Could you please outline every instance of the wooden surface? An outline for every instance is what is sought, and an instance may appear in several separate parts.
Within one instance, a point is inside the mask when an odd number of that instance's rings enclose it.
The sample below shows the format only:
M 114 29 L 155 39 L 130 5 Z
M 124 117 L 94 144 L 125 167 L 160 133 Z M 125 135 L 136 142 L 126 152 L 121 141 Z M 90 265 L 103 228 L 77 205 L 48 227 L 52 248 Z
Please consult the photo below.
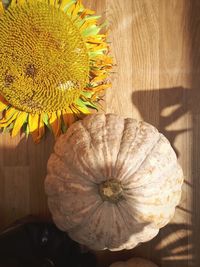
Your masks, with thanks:
M 95 9 L 109 20 L 111 29 L 110 38 L 112 45 L 112 52 L 116 60 L 115 72 L 112 77 L 113 88 L 107 91 L 106 98 L 106 112 L 114 112 L 124 116 L 142 119 L 155 125 L 171 142 L 178 155 L 179 161 L 183 167 L 185 176 L 182 199 L 171 224 L 162 229 L 155 239 L 130 251 L 114 252 L 105 251 L 97 253 L 100 262 L 99 266 L 103 267 L 118 259 L 125 259 L 133 255 L 142 256 L 153 260 L 161 267 L 179 267 L 200 266 L 200 183 L 200 168 L 199 164 L 200 154 L 200 65 L 200 1 L 196 0 L 84 0 L 86 5 Z M 49 215 L 44 194 L 43 183 L 46 171 L 46 163 L 54 143 L 53 138 L 49 135 L 38 145 L 34 145 L 31 139 L 27 141 L 22 137 L 11 140 L 9 136 L 0 136 L 0 194 L 1 198 L 0 205 L 0 228 L 5 227 L 16 219 L 29 214 L 41 216 L 46 219 Z

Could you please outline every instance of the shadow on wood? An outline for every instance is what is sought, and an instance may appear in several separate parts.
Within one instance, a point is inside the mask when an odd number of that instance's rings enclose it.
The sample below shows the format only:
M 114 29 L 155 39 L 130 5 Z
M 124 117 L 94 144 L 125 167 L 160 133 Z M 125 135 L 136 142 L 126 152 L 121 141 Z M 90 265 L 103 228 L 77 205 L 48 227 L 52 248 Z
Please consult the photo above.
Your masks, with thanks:
M 49 217 L 46 198 L 44 191 L 44 181 L 46 174 L 46 166 L 49 156 L 53 149 L 54 141 L 53 136 L 49 133 L 41 142 L 40 144 L 34 144 L 31 137 L 27 140 L 18 136 L 11 140 L 9 134 L 2 135 L 1 138 L 0 148 L 1 152 L 0 159 L 0 193 L 1 197 L 0 208 L 0 230 L 10 224 L 15 220 L 30 214 L 43 217 Z
M 186 124 L 185 128 L 176 130 L 170 130 L 169 128 L 171 124 L 177 122 L 183 116 L 188 112 L 192 113 L 197 111 L 198 109 L 200 98 L 198 99 L 196 95 L 193 95 L 193 90 L 181 87 L 173 87 L 171 88 L 164 88 L 157 90 L 142 90 L 133 92 L 132 99 L 133 103 L 137 108 L 141 115 L 144 121 L 146 121 L 158 128 L 160 132 L 164 134 L 168 139 L 172 145 L 178 156 L 179 152 L 175 146 L 175 141 L 178 135 L 188 131 L 190 131 L 193 129 L 188 129 Z M 159 122 L 154 121 L 150 111 L 147 109 L 146 104 L 150 98 L 155 99 L 159 99 Z M 151 106 L 152 110 L 155 108 Z

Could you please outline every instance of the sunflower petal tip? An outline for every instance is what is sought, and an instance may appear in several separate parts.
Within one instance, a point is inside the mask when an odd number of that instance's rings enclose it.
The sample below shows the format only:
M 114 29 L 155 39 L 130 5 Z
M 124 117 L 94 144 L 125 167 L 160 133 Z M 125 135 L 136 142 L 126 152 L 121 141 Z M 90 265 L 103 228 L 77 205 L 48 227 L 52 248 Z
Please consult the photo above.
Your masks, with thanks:
M 0 16 L 4 11 L 4 7 L 2 1 L 0 0 Z

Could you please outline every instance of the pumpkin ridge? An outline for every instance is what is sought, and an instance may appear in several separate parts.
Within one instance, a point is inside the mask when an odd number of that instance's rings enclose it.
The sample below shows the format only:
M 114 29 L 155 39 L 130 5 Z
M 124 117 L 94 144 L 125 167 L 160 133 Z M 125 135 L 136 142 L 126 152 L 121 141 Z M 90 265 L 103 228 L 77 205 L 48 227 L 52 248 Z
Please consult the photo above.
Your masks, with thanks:
M 79 168 L 71 162 L 70 161 L 70 165 L 69 163 L 68 166 L 71 171 L 76 172 L 79 177 L 84 176 L 87 181 L 92 183 L 93 184 L 98 184 L 94 182 L 96 181 L 94 180 L 98 177 L 94 177 L 93 173 L 91 172 L 89 167 L 87 167 L 87 169 L 92 177 L 94 178 L 92 179 L 88 178 L 88 176 L 84 173 L 79 173 L 76 171 L 80 169 Z M 67 156 L 65 152 L 64 151 L 62 155 L 56 152 L 60 149 L 60 146 L 62 149 L 63 143 L 59 142 L 61 143 L 57 143 L 57 145 L 54 149 L 54 152 L 62 162 L 66 164 L 65 159 L 68 163 L 68 153 Z M 71 145 L 68 138 L 68 142 L 63 145 L 65 145 L 67 146 L 69 151 L 71 151 Z M 77 121 L 72 125 L 73 129 L 76 124 L 76 126 L 79 125 L 79 126 L 81 125 L 81 121 Z M 74 153 L 76 160 L 75 160 L 72 162 L 77 162 L 77 156 L 76 152 Z M 62 135 L 59 140 L 63 141 L 62 140 Z M 72 166 L 74 166 L 76 167 L 72 170 Z M 80 165 L 84 163 L 82 162 L 80 162 Z
M 77 168 L 73 168 L 73 171 L 71 167 L 73 166 L 70 164 L 69 163 L 68 167 L 70 170 L 71 171 L 76 172 L 77 176 L 82 177 L 83 175 L 88 182 L 94 184 L 94 185 L 98 184 L 93 181 L 94 180 L 89 179 L 87 175 L 83 173 L 78 173 L 77 171 L 79 170 Z M 55 150 L 54 152 L 59 159 L 64 163 L 65 163 L 64 159 L 66 158 L 61 158 L 63 157 L 57 154 L 56 154 Z M 81 180 L 86 181 L 84 179 Z M 94 178 L 96 178 L 95 176 Z
M 145 156 L 140 163 L 139 166 L 135 166 L 138 167 L 133 171 L 132 175 L 131 173 L 130 175 L 128 170 L 122 177 L 122 180 L 128 180 L 123 177 L 127 177 L 127 176 L 129 177 L 134 174 L 139 170 L 137 169 L 140 169 L 146 159 L 153 150 L 159 141 L 161 137 L 161 135 L 158 131 L 158 137 L 154 144 L 153 144 L 151 148 L 149 148 L 149 149 L 145 155 Z M 136 135 L 132 143 L 129 147 L 128 151 L 127 151 L 126 155 L 130 152 L 131 148 L 131 145 L 134 144 L 135 141 L 137 137 L 139 126 L 137 129 Z M 119 171 L 124 167 L 125 161 L 124 161 L 122 165 L 122 166 Z M 117 177 L 119 174 L 118 172 Z
M 116 168 L 117 162 L 118 164 L 118 159 L 121 152 L 121 146 L 123 142 L 122 142 L 124 137 L 125 131 L 126 128 L 124 128 L 124 129 L 121 142 L 120 144 L 119 151 L 117 157 L 115 168 Z M 132 143 L 134 143 L 137 136 L 138 130 L 139 132 L 139 126 L 138 128 L 139 122 L 136 122 L 136 129 L 134 139 L 133 138 Z M 120 172 L 124 166 L 125 163 L 123 163 L 120 168 L 119 171 Z M 130 144 L 128 151 L 127 149 L 126 155 L 130 152 L 130 148 L 131 146 Z M 129 124 L 127 122 L 126 126 Z M 123 157 L 126 158 L 126 156 Z M 118 176 L 118 174 L 115 175 Z
M 164 141 L 166 141 L 166 139 L 161 133 L 157 141 L 154 146 L 153 146 L 151 151 L 148 153 L 143 161 L 136 171 L 137 172 L 142 168 L 144 164 L 148 159 L 151 154 L 158 144 L 160 140 L 164 137 L 165 138 Z M 163 169 L 162 170 L 162 175 L 164 175 L 166 171 L 167 173 L 169 168 L 174 169 L 172 168 L 176 166 L 177 162 L 175 162 L 174 161 L 172 165 L 167 165 L 167 168 Z M 126 189 L 126 188 L 125 184 L 124 186 L 126 190 L 134 190 L 137 189 L 136 187 L 132 188 L 128 188 Z M 141 187 L 142 187 L 147 183 L 143 183 L 139 185 L 138 188 Z M 129 176 L 130 177 L 134 177 L 135 173 L 135 172 Z M 147 179 L 145 180 L 144 181 L 144 182 L 148 182 L 148 179 Z M 155 181 L 153 182 L 152 183 L 152 184 L 156 182 Z
M 148 184 L 148 178 L 145 179 L 145 177 L 143 183 L 141 183 L 136 187 L 132 187 L 134 188 L 127 187 L 131 184 L 125 185 L 124 183 L 124 186 L 127 191 L 131 190 L 135 190 L 136 189 L 141 188 L 146 185 L 147 182 Z M 155 148 L 159 141 L 158 139 L 158 141 L 147 156 L 138 168 L 137 171 L 141 171 L 140 170 L 144 165 L 149 158 L 150 154 Z M 167 168 L 161 170 L 163 171 L 162 174 L 162 175 L 166 173 L 164 172 L 166 172 L 171 168 L 176 166 L 176 163 L 171 164 L 173 165 L 168 165 Z M 133 178 L 135 174 L 135 171 L 134 173 L 129 176 L 129 177 Z M 152 182 L 151 183 L 151 184 L 155 184 L 155 181 L 154 181 Z
M 121 147 L 123 142 L 125 130 L 127 129 L 128 122 L 126 121 L 129 121 L 125 119 L 124 122 L 124 127 L 120 142 L 119 150 L 117 154 L 117 158 L 115 164 L 115 169 L 117 164 L 118 163 L 120 152 L 121 154 Z M 138 130 L 139 130 L 138 123 L 137 121 L 135 135 L 133 141 L 134 142 L 136 138 Z M 121 170 L 124 166 L 124 164 L 122 164 L 120 170 L 119 168 L 119 173 Z M 130 149 L 130 145 L 129 148 L 127 152 L 126 151 L 126 155 L 127 155 Z M 119 175 L 120 174 L 115 175 L 118 177 Z
M 90 142 L 86 142 L 90 144 L 90 147 L 92 147 L 92 151 L 95 156 L 96 161 L 94 163 L 95 166 L 97 164 L 99 160 L 96 154 L 95 144 L 93 142 L 94 139 L 90 133 L 89 129 L 82 123 L 82 120 L 81 120 L 77 122 L 76 121 L 76 126 L 78 126 L 78 129 L 76 129 L 77 132 L 81 130 L 79 129 L 83 129 L 85 134 L 86 134 L 89 139 Z M 92 183 L 96 184 L 98 184 L 98 182 L 95 183 L 95 179 L 97 180 L 98 177 L 94 176 L 94 172 L 93 169 L 90 168 L 90 166 L 86 166 L 85 164 L 87 161 L 88 160 L 83 158 L 85 157 L 77 157 L 76 151 L 74 154 L 76 157 L 76 161 L 74 162 L 79 162 L 80 165 L 84 166 L 93 178 L 93 180 L 90 179 L 84 174 L 83 173 L 79 175 L 84 175 L 86 179 L 91 181 Z M 73 135 L 71 135 L 68 140 L 67 144 L 66 144 L 70 149 L 70 139 L 72 138 L 73 141 Z M 100 173 L 101 177 L 102 177 L 105 179 L 106 179 L 104 174 Z M 91 115 L 89 119 L 92 119 L 93 117 L 93 115 Z M 102 114 L 98 114 L 98 116 L 102 116 Z M 98 169 L 100 172 L 100 168 L 98 168 Z
M 70 229 L 69 230 L 69 236 L 71 231 L 71 233 L 78 231 L 77 230 L 78 227 L 80 229 L 78 229 L 80 232 L 81 228 L 86 227 L 84 226 L 88 224 L 88 222 L 95 213 L 103 204 L 102 200 L 101 203 L 99 203 L 98 207 L 96 203 L 96 208 L 93 208 L 95 209 L 91 212 L 90 217 L 85 217 L 81 223 L 79 224 L 78 224 Z
M 128 228 L 126 229 L 129 230 L 129 226 L 127 221 L 125 219 L 124 215 L 121 211 L 120 204 L 121 206 L 121 203 L 117 203 L 116 207 L 117 207 L 118 212 L 120 215 L 124 223 L 124 227 Z M 123 244 L 120 245 L 124 248 L 121 249 L 125 249 L 126 248 L 125 243 L 126 245 L 126 241 L 125 240 Z M 113 251 L 116 249 L 112 249 Z M 137 223 L 136 220 L 135 222 Z
M 97 155 L 97 151 L 95 147 L 95 143 L 93 143 L 94 139 L 94 138 L 90 132 L 90 128 L 88 128 L 86 124 L 85 126 L 83 123 L 83 121 L 80 121 L 84 128 L 87 132 L 88 136 L 90 137 L 91 143 L 94 153 L 95 159 L 96 159 L 95 163 L 97 164 L 98 163 L 99 159 L 99 155 Z M 106 129 L 106 116 L 103 114 L 98 114 L 98 117 L 102 117 L 103 119 L 101 120 L 102 124 L 101 130 L 99 130 L 103 133 L 105 133 L 101 136 L 101 140 L 103 144 L 107 143 L 107 141 L 104 137 L 107 130 Z M 106 172 L 108 172 L 109 168 L 106 163 L 105 158 L 107 158 L 107 155 L 109 154 L 110 158 L 111 157 L 110 153 L 106 153 L 108 154 L 105 154 L 105 150 L 109 150 L 107 146 L 106 148 L 105 144 L 102 150 L 101 149 L 102 153 L 102 157 L 104 160 L 104 164 L 101 164 L 106 167 Z M 102 182 L 103 181 L 105 181 L 107 176 L 109 176 L 105 174 L 107 173 L 100 173 L 103 178 Z M 90 116 L 91 121 L 95 119 L 94 116 Z M 97 165 L 98 171 L 101 172 L 99 166 Z
M 93 142 L 94 139 L 90 133 L 89 129 L 86 127 L 85 126 L 83 123 L 83 121 L 80 121 L 80 123 L 83 127 L 85 131 L 85 132 L 88 136 L 90 139 L 90 146 L 92 149 L 93 154 L 95 158 L 96 162 L 100 161 L 99 160 L 98 156 L 96 154 L 95 144 Z M 102 174 L 101 174 L 102 176 L 104 175 Z
M 130 218 L 130 213 L 131 215 L 130 210 L 134 211 L 131 213 L 135 215 L 131 216 L 135 218 L 132 218 L 132 222 L 133 220 L 135 224 L 138 224 L 138 220 L 139 221 L 137 217 L 137 216 L 141 215 L 140 214 L 136 208 L 134 207 L 136 206 L 132 206 L 130 209 L 131 204 L 130 206 L 130 202 L 126 201 L 128 202 L 122 202 L 124 201 L 120 202 L 119 202 L 117 206 L 121 215 L 126 223 L 126 224 L 128 228 L 130 227 L 123 213 L 124 209 L 124 206 L 128 207 L 127 211 L 126 212 Z M 145 226 L 149 224 L 150 223 L 145 222 L 144 225 Z
M 108 116 L 105 116 L 104 114 L 104 119 L 105 123 L 103 129 L 103 139 L 102 137 L 103 141 L 104 149 L 101 150 L 103 150 L 103 154 L 105 159 L 111 159 L 111 154 L 109 150 L 107 138 L 107 133 L 108 133 L 107 129 L 108 121 Z M 110 169 L 111 166 L 108 165 L 110 164 L 109 160 L 106 160 L 105 163 L 105 168 L 107 175 L 107 177 L 110 177 L 111 176 Z
M 116 159 L 114 168 L 116 168 L 116 166 L 120 153 L 120 148 L 122 144 L 123 139 L 125 130 L 127 129 L 128 121 L 128 119 L 124 119 L 123 130 L 122 134 L 121 135 L 119 146 L 119 148 Z M 135 132 L 135 136 L 136 138 L 136 134 Z M 135 138 L 134 139 L 135 141 Z
M 81 228 L 88 224 L 88 222 L 90 219 L 90 217 L 86 216 L 84 216 L 80 222 L 76 223 L 76 225 L 70 225 L 70 226 L 67 230 L 70 232 L 77 231 L 77 229 L 81 230 Z M 101 198 L 96 198 L 96 200 L 88 210 L 86 209 L 89 207 L 84 207 L 84 211 L 90 212 L 91 215 L 95 213 L 98 208 L 100 208 L 100 206 L 104 203 L 101 200 Z M 59 211 L 61 215 L 65 217 L 65 216 L 70 217 L 70 215 L 65 215 L 67 214 L 63 212 L 63 208 L 60 202 L 62 203 L 60 196 L 58 199 L 59 205 Z M 74 221 L 73 220 L 70 221 L 73 221 L 72 224 L 74 224 Z M 79 211 L 75 211 L 78 213 L 79 215 Z M 76 214 L 72 215 L 75 216 L 76 216 Z
M 115 205 L 115 214 L 118 213 L 118 214 L 123 222 L 124 222 L 125 226 L 124 224 L 124 228 L 125 228 L 129 229 L 128 228 L 127 224 L 124 218 L 122 213 L 121 212 L 119 208 L 118 203 Z M 118 237 L 118 244 L 120 243 L 120 247 L 121 246 L 124 246 L 124 244 L 121 244 L 121 242 L 119 242 L 120 239 L 121 241 L 122 237 L 122 233 L 121 236 L 119 232 L 117 236 Z M 114 220 L 113 218 L 113 221 L 117 224 L 119 220 L 119 218 L 116 219 L 118 220 Z M 115 249 L 116 248 L 112 248 L 113 252 Z M 117 213 L 116 211 L 117 208 Z M 111 246 L 110 244 L 109 247 Z M 117 247 L 116 245 L 115 247 Z M 111 238 L 110 239 L 111 241 Z M 125 244 L 125 241 L 124 242 Z
M 138 169 L 133 172 L 134 175 L 136 172 L 137 171 L 139 171 L 137 170 L 141 168 L 143 164 L 150 154 L 154 149 L 159 141 L 160 139 L 160 133 L 158 137 L 158 138 L 151 148 L 149 150 L 145 156 L 145 157 L 141 162 L 139 166 L 136 168 Z
M 109 143 L 108 142 L 108 139 L 103 137 L 108 135 L 105 133 L 109 133 L 109 131 L 107 131 L 107 125 L 111 116 L 113 117 L 120 118 L 118 115 L 110 113 L 105 116 L 105 114 L 90 115 L 88 119 L 86 120 L 79 121 L 80 124 L 82 124 L 85 130 L 86 131 L 87 131 L 88 136 L 92 142 L 91 143 L 92 149 L 93 147 L 94 156 L 98 163 L 99 160 L 96 149 L 95 148 L 95 144 L 93 143 L 94 139 L 92 135 L 90 133 L 90 127 L 87 127 L 87 122 L 89 119 L 91 123 L 95 118 L 95 116 L 100 117 L 101 117 L 101 122 L 105 121 L 105 122 L 100 129 L 103 134 L 102 137 L 102 143 L 105 144 Z M 104 179 L 106 179 L 106 177 L 112 177 L 116 176 L 112 173 L 115 166 L 117 159 L 117 155 L 114 164 L 111 165 L 113 166 L 106 166 L 107 171 L 108 175 L 104 174 L 101 174 Z M 103 157 L 104 158 L 108 158 L 108 154 L 110 159 L 111 157 L 112 159 L 112 154 L 109 146 L 106 146 L 104 145 L 104 149 L 102 149 Z M 120 148 L 121 142 L 120 140 L 118 147 Z M 104 152 L 107 150 L 107 153 Z M 85 121 L 85 125 L 84 123 Z M 112 171 L 109 171 L 110 170 Z
M 130 219 L 130 215 L 129 212 L 128 212 L 128 217 L 126 216 L 124 216 L 125 211 L 124 206 L 121 206 L 122 203 L 119 203 L 118 206 L 119 211 L 121 215 L 124 220 L 124 222 L 126 226 L 129 230 L 130 233 L 130 226 L 128 222 L 125 218 L 127 217 L 127 218 L 129 217 Z M 147 231 L 148 229 L 155 230 L 153 234 L 153 236 L 155 236 L 157 235 L 159 230 L 153 225 L 154 224 L 147 221 L 142 224 L 143 226 L 143 232 L 145 228 Z M 132 216 L 131 220 L 135 222 L 134 224 L 137 226 L 139 222 L 139 220 L 134 215 L 134 219 Z M 141 235 L 139 238 L 140 240 L 140 244 L 141 243 L 145 242 L 146 237 L 144 234 L 143 239 L 141 239 Z M 135 231 L 135 227 L 133 233 L 133 234 L 137 235 L 141 234 L 141 230 Z M 135 209 L 134 212 L 134 214 L 138 213 L 139 214 L 137 209 Z M 126 210 L 126 212 L 127 214 L 127 211 L 131 211 L 130 210 Z M 126 247 L 125 247 L 126 249 L 128 248 Z M 122 208 L 122 212 L 121 210 Z M 141 225 L 140 226 L 141 228 Z

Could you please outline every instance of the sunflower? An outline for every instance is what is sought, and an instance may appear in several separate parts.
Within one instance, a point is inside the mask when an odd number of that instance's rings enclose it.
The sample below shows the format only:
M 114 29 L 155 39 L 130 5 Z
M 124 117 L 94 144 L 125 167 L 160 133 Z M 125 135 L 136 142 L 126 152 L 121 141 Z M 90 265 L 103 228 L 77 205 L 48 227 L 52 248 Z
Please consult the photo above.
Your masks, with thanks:
M 96 16 L 94 11 L 85 8 L 80 0 L 12 0 L 7 10 L 0 0 L 0 110 L 1 114 L 0 123 L 0 128 L 5 132 L 10 132 L 11 136 L 15 136 L 20 132 L 24 131 L 27 136 L 31 134 L 35 142 L 39 142 L 44 134 L 46 128 L 51 129 L 55 136 L 66 131 L 67 127 L 83 114 L 89 114 L 92 108 L 98 109 L 98 102 L 104 90 L 111 86 L 107 79 L 112 67 L 112 59 L 109 55 L 109 48 L 106 38 L 106 33 L 102 33 L 101 30 L 105 25 L 99 23 L 100 16 Z

